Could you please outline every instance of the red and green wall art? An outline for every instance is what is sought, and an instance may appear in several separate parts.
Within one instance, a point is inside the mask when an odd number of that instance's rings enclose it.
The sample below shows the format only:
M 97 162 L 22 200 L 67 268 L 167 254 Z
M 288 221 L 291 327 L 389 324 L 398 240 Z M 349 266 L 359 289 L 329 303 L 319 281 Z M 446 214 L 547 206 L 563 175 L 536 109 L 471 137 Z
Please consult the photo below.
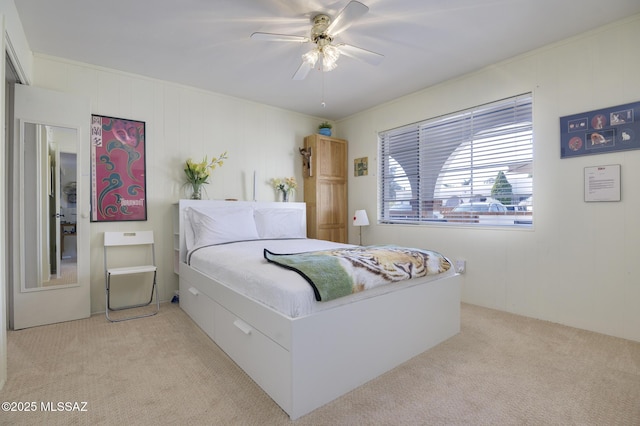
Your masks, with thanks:
M 98 115 L 92 115 L 91 132 L 91 222 L 126 221 L 147 221 L 146 196 L 145 134 L 145 122 Z

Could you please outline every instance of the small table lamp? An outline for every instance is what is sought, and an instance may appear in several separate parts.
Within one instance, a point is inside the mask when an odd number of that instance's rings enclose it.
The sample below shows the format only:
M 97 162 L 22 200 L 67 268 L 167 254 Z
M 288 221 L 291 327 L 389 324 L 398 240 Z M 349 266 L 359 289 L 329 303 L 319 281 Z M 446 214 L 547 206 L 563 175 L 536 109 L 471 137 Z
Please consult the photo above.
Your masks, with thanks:
M 353 225 L 356 226 L 360 227 L 360 245 L 362 245 L 362 226 L 368 226 L 369 224 L 368 216 L 367 215 L 366 210 L 356 210 L 354 216 L 353 221 Z

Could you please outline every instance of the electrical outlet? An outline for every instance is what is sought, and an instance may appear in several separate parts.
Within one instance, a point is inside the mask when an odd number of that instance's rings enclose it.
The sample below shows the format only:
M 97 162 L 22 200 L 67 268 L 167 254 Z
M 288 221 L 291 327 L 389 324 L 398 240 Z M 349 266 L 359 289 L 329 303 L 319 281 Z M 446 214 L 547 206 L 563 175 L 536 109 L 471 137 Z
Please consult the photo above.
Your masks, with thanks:
M 466 261 L 462 259 L 457 259 L 455 262 L 455 268 L 456 272 L 461 274 L 465 272 L 466 268 Z

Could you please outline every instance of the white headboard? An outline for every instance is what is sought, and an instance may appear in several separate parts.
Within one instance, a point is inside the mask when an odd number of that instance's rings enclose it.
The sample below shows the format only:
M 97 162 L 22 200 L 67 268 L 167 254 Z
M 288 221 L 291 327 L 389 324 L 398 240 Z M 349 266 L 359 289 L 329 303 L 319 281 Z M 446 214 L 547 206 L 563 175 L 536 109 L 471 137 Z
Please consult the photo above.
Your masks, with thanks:
M 187 255 L 187 251 L 185 235 L 185 228 L 188 224 L 188 217 L 185 212 L 188 207 L 195 207 L 210 210 L 214 210 L 218 208 L 222 209 L 230 207 L 246 207 L 253 210 L 264 209 L 285 209 L 302 210 L 300 227 L 306 231 L 306 204 L 301 202 L 269 202 L 247 201 L 200 200 L 195 200 L 185 199 L 179 201 L 179 241 L 180 257 L 179 259 L 181 263 L 185 262 Z

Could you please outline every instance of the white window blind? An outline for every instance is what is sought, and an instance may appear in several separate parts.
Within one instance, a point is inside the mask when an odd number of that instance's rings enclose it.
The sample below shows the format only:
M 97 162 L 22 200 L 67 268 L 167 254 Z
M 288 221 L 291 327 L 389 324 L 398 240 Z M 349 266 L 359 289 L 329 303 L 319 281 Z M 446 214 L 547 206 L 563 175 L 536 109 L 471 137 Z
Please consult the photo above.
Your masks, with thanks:
M 529 93 L 379 133 L 380 151 L 380 180 L 379 184 L 380 220 L 386 223 L 418 223 L 430 222 L 496 226 L 530 226 L 533 222 L 533 184 L 532 97 Z

